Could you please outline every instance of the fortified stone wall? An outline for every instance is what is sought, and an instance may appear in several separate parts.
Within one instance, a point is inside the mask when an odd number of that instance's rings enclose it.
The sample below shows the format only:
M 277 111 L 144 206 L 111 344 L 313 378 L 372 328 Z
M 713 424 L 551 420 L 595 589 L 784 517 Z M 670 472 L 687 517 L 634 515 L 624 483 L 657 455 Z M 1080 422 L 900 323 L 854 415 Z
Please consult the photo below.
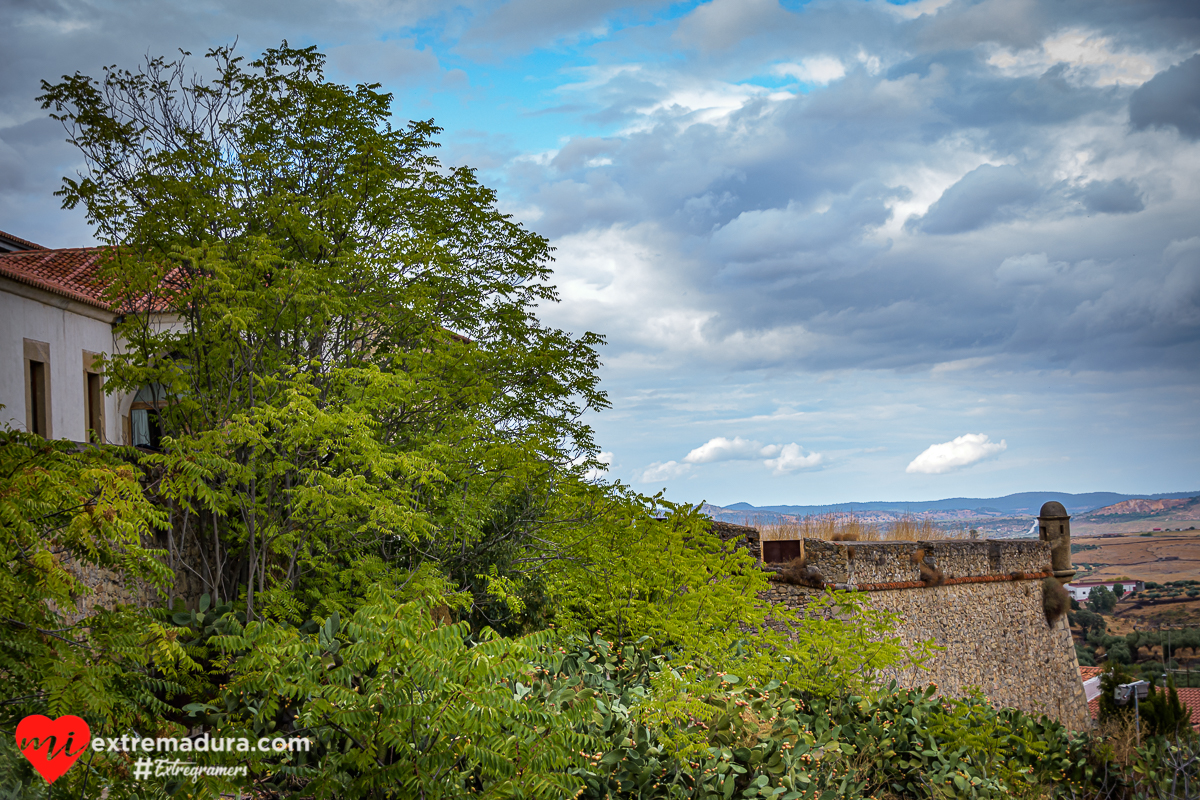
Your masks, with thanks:
M 962 698 L 975 685 L 995 704 L 1055 718 L 1072 730 L 1086 730 L 1091 724 L 1074 646 L 1065 617 L 1048 626 L 1043 613 L 1041 581 L 1017 581 L 939 586 L 926 589 L 869 592 L 870 605 L 899 614 L 902 620 L 898 632 L 905 642 L 932 639 L 946 649 L 934 655 L 928 672 L 913 670 L 892 676 L 904 687 L 934 683 L 942 695 Z
M 931 639 L 940 648 L 924 670 L 911 669 L 887 675 L 903 686 L 936 685 L 943 696 L 962 697 L 978 686 L 994 704 L 1054 717 L 1073 730 L 1085 730 L 1091 725 L 1074 647 L 1065 617 L 1048 625 L 1043 606 L 1043 581 L 1054 574 L 1052 542 L 1041 540 L 928 541 L 906 542 L 835 542 L 804 540 L 806 564 L 817 569 L 825 587 L 863 592 L 869 605 L 899 616 L 898 635 L 908 645 Z M 823 589 L 774 581 L 763 599 L 800 611 Z M 757 538 L 741 528 L 736 534 L 758 545 Z M 923 550 L 924 577 L 916 553 Z M 770 570 L 784 565 L 764 565 Z

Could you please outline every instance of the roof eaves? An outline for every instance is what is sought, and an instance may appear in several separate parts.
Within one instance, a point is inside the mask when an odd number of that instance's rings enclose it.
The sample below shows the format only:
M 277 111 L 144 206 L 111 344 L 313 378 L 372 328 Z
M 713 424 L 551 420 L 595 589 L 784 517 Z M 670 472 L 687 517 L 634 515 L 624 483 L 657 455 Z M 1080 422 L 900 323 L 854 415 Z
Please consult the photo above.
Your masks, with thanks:
M 42 250 L 50 249 L 43 246 L 10 234 L 4 231 L 0 231 L 0 241 L 8 243 L 12 245 L 16 245 L 15 251 Z
M 39 252 L 22 251 L 0 255 L 0 275 L 27 285 L 99 308 L 107 310 L 109 305 L 96 297 L 61 284 L 19 269 L 15 269 L 7 262 L 18 259 L 25 260 L 45 254 L 44 258 L 52 258 L 55 253 L 80 250 L 89 251 L 95 248 L 72 248 L 60 250 L 49 250 L 42 247 Z M 69 277 L 75 278 L 86 266 L 94 264 L 95 256 L 91 254 L 81 266 L 74 270 Z

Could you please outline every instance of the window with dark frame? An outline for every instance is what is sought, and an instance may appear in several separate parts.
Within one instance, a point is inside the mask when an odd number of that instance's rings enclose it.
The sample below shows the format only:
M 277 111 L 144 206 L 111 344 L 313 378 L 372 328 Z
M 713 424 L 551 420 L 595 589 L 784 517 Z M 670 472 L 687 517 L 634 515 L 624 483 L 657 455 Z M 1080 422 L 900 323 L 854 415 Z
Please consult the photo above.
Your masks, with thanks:
M 50 351 L 50 344 L 25 338 L 23 342 L 25 372 L 26 430 L 44 438 L 53 437 L 52 422 Z
M 48 437 L 47 412 L 46 366 L 44 362 L 29 360 L 28 365 L 28 373 L 27 377 L 30 401 L 29 405 L 28 422 L 29 431 L 43 437 Z
M 94 443 L 105 443 L 103 404 L 103 380 L 100 374 L 89 371 L 86 375 L 86 388 L 85 405 L 87 440 Z

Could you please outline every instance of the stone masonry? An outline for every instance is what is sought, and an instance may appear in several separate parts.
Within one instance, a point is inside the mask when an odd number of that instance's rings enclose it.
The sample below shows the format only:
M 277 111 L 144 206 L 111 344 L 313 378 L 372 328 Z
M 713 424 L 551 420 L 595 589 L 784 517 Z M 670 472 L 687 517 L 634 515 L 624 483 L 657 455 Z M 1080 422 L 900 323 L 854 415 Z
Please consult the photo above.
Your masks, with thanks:
M 826 588 L 861 591 L 871 606 L 898 615 L 897 635 L 908 645 L 931 639 L 939 648 L 925 670 L 910 669 L 887 676 L 903 686 L 935 684 L 942 696 L 963 697 L 976 686 L 996 705 L 1051 716 L 1073 730 L 1086 730 L 1091 724 L 1074 647 L 1065 617 L 1050 626 L 1043 611 L 1043 582 L 1048 576 L 1070 577 L 1068 528 L 1065 566 L 1062 562 L 1062 541 L 1044 540 L 853 542 L 803 541 L 807 563 L 819 569 Z M 763 599 L 800 611 L 824 589 L 773 582 Z M 917 550 L 924 550 L 924 564 L 941 572 L 941 585 L 927 585 L 914 558 Z M 738 528 L 737 538 L 758 539 L 745 528 Z M 724 531 L 721 538 L 732 538 L 733 531 Z

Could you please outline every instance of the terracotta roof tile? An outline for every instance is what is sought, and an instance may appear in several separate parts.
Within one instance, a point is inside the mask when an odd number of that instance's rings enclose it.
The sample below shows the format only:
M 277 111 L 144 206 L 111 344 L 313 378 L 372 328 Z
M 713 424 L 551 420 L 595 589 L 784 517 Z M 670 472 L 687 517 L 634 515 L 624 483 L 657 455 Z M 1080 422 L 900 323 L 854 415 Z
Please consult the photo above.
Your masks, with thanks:
M 1195 729 L 1200 729 L 1200 688 L 1177 688 L 1177 694 L 1180 701 L 1189 709 L 1191 726 Z M 1088 703 L 1089 713 L 1092 719 L 1098 719 L 1100 698 L 1098 697 Z M 1099 669 L 1080 667 L 1081 671 L 1085 669 Z
M 0 231 L 0 241 L 5 241 L 12 244 L 23 250 L 47 250 L 44 246 L 26 240 L 3 231 Z
M 1081 678 L 1085 681 L 1091 678 L 1095 677 L 1103 672 L 1103 668 L 1095 666 L 1079 666 Z
M 104 287 L 98 279 L 98 258 L 107 248 L 94 247 L 90 248 L 42 249 L 0 254 L 0 275 L 63 296 L 94 306 L 107 309 L 108 305 L 102 298 Z
M 110 310 L 111 306 L 103 298 L 105 286 L 100 277 L 99 259 L 108 247 L 45 249 L 0 253 L 0 275 L 99 308 Z M 127 298 L 123 311 L 168 311 L 171 305 L 161 294 L 136 300 Z M 162 286 L 176 288 L 181 276 L 177 269 L 169 272 L 163 279 Z
M 1200 725 L 1200 688 L 1177 688 L 1177 693 L 1180 700 L 1188 709 L 1190 713 L 1190 719 L 1193 729 Z

